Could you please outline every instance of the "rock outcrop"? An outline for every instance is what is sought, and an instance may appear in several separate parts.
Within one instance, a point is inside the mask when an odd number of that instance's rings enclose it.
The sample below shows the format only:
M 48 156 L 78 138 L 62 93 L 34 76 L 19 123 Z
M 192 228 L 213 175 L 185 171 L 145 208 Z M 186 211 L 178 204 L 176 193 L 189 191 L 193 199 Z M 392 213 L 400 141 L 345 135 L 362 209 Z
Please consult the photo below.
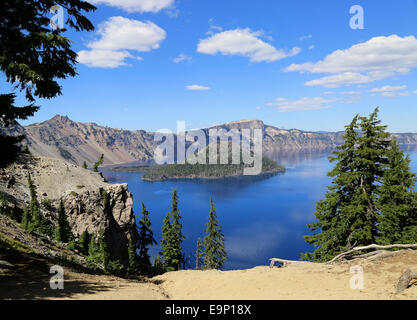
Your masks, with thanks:
M 128 264 L 127 248 L 130 237 L 137 237 L 135 218 L 133 211 L 133 200 L 132 195 L 128 190 L 127 184 L 110 184 L 106 183 L 100 173 L 93 172 L 62 160 L 26 155 L 22 155 L 15 163 L 0 171 L 0 190 L 6 197 L 9 203 L 14 203 L 17 207 L 22 208 L 30 203 L 30 197 L 27 178 L 29 172 L 35 184 L 39 203 L 49 200 L 51 204 L 51 208 L 41 205 L 42 214 L 56 226 L 57 220 L 57 208 L 61 200 L 63 201 L 68 220 L 74 235 L 78 238 L 85 231 L 96 237 L 101 229 L 108 244 L 112 256 L 124 264 Z

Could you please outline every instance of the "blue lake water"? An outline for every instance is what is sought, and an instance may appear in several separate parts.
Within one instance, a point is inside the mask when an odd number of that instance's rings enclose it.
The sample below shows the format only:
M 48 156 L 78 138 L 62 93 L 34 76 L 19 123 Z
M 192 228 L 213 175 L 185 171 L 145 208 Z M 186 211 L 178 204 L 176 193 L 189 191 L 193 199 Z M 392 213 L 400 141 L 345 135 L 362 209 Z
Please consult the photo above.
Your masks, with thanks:
M 184 255 L 190 259 L 189 267 L 195 267 L 194 254 L 198 237 L 204 237 L 204 230 L 210 208 L 210 196 L 214 200 L 218 218 L 224 234 L 228 258 L 223 269 L 240 269 L 269 264 L 270 257 L 277 257 L 285 259 L 299 259 L 302 252 L 312 251 L 312 247 L 304 242 L 303 235 L 310 234 L 307 224 L 315 221 L 315 202 L 324 198 L 325 191 L 332 179 L 326 176 L 333 166 L 328 160 L 329 152 L 320 153 L 296 153 L 272 156 L 288 169 L 285 173 L 266 178 L 240 177 L 217 180 L 184 180 L 157 182 L 145 182 L 141 180 L 141 173 L 117 172 L 102 172 L 110 183 L 128 183 L 134 199 L 134 213 L 140 217 L 142 201 L 150 212 L 151 226 L 157 241 L 161 238 L 162 221 L 171 206 L 171 196 L 173 188 L 177 189 L 185 239 L 183 246 Z M 407 150 L 412 160 L 411 165 L 413 172 L 417 172 L 417 150 Z M 159 246 L 153 246 L 150 250 L 152 261 L 159 251 Z

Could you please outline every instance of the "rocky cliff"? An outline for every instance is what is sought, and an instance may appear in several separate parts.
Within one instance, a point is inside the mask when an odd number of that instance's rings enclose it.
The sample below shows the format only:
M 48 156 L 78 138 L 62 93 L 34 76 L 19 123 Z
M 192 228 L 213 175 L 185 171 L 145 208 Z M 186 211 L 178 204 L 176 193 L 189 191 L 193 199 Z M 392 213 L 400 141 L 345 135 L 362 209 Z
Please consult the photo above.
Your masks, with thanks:
M 109 246 L 111 255 L 119 260 L 124 264 L 128 263 L 127 249 L 129 238 L 137 236 L 132 196 L 128 189 L 126 184 L 107 184 L 99 173 L 95 173 L 62 160 L 27 155 L 23 155 L 15 163 L 0 171 L 0 192 L 5 194 L 8 202 L 15 204 L 19 209 L 29 204 L 30 198 L 27 176 L 30 172 L 37 190 L 39 204 L 49 200 L 51 204 L 51 209 L 41 205 L 42 214 L 55 225 L 57 224 L 57 208 L 61 200 L 63 201 L 67 217 L 74 235 L 78 238 L 85 231 L 92 235 L 97 235 L 101 229 Z
M 32 153 L 37 155 L 63 159 L 79 165 L 86 161 L 90 167 L 96 161 L 100 155 L 104 153 L 104 164 L 117 164 L 131 162 L 138 162 L 143 165 L 152 162 L 155 144 L 154 139 L 154 133 L 141 130 L 133 131 L 111 128 L 91 123 L 74 122 L 65 116 L 58 115 L 49 120 L 24 127 L 18 126 L 1 130 L 13 135 L 22 134 L 26 135 L 26 143 Z M 281 152 L 304 151 L 308 150 L 319 151 L 327 149 L 333 149 L 342 143 L 343 131 L 337 132 L 311 132 L 294 129 L 282 129 L 267 125 L 260 120 L 243 120 L 212 127 L 219 129 L 246 129 L 261 128 L 263 133 L 263 150 L 265 154 L 270 154 Z M 401 145 L 417 145 L 417 133 L 402 133 L 400 134 L 393 134 Z M 203 130 L 208 133 L 209 128 Z

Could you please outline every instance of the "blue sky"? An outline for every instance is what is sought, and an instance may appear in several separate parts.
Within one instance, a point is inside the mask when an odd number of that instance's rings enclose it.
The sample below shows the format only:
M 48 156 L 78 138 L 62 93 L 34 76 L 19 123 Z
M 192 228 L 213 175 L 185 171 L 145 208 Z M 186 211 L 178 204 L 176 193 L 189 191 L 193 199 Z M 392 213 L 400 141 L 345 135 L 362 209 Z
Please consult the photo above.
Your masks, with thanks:
M 62 81 L 63 95 L 50 100 L 40 100 L 41 110 L 24 124 L 47 120 L 57 114 L 67 115 L 75 121 L 92 122 L 117 128 L 155 130 L 163 128 L 175 129 L 177 120 L 185 120 L 189 129 L 244 119 L 261 119 L 266 123 L 277 127 L 335 131 L 342 130 L 355 114 L 369 114 L 376 106 L 380 106 L 380 116 L 391 132 L 417 132 L 417 0 L 341 1 L 327 0 L 308 1 L 256 0 L 199 1 L 195 0 L 92 0 L 98 9 L 88 16 L 97 28 L 94 32 L 67 32 L 67 36 L 74 41 L 73 49 L 79 53 L 78 76 Z M 349 22 L 354 15 L 349 12 L 352 5 L 360 5 L 364 11 L 364 29 L 352 29 Z

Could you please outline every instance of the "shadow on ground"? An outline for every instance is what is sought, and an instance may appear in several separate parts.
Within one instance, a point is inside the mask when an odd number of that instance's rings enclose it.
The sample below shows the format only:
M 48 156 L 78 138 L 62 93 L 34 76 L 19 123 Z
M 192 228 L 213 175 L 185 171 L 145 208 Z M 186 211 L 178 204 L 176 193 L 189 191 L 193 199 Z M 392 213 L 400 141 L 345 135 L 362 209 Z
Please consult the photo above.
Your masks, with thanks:
M 97 292 L 111 290 L 110 286 L 103 284 L 90 282 L 75 278 L 71 278 L 71 272 L 69 276 L 67 270 L 64 266 L 65 274 L 64 290 L 57 289 L 53 290 L 50 286 L 50 280 L 53 275 L 49 273 L 51 265 L 60 264 L 55 261 L 50 261 L 42 257 L 32 254 L 22 253 L 14 251 L 7 252 L 0 250 L 1 258 L 13 264 L 15 268 L 9 269 L 0 269 L 0 299 L 31 299 L 66 298 L 70 298 L 76 294 L 82 293 L 85 294 L 92 294 Z M 82 274 L 87 277 L 87 274 Z

